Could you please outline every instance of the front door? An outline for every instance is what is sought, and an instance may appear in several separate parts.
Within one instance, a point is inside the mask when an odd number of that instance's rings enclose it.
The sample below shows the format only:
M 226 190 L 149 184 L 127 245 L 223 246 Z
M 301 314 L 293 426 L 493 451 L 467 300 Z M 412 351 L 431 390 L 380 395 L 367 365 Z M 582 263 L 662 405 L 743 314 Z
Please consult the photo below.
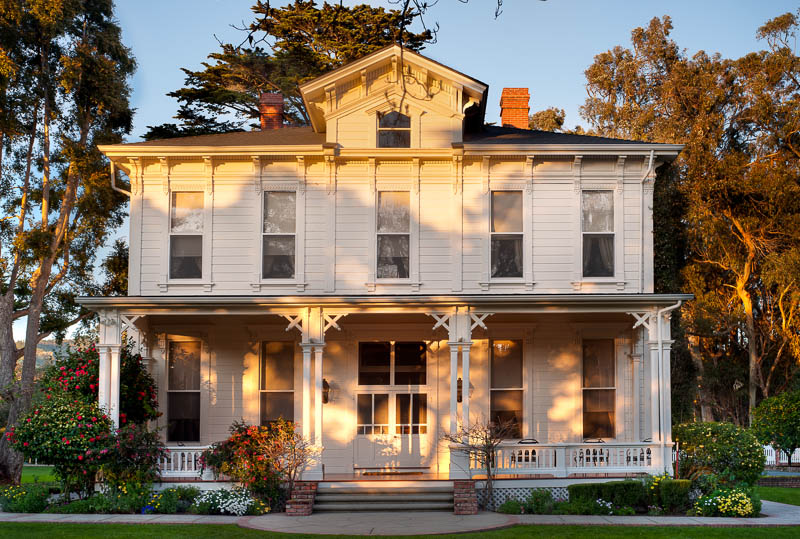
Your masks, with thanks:
M 428 408 L 428 394 L 424 392 L 411 392 L 394 391 L 388 392 L 361 393 L 356 395 L 357 421 L 355 448 L 355 468 L 378 469 L 418 468 L 427 466 L 430 446 Z

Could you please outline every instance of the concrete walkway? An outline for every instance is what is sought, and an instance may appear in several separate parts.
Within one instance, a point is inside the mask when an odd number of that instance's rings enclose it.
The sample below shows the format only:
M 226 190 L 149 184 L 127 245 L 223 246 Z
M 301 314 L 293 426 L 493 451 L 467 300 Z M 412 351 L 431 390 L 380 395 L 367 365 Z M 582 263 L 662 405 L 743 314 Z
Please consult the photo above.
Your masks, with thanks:
M 282 513 L 253 517 L 183 515 L 76 515 L 0 513 L 0 522 L 44 522 L 122 524 L 235 524 L 242 527 L 273 532 L 298 533 L 333 535 L 432 535 L 481 531 L 522 524 L 559 525 L 685 526 L 703 526 L 726 527 L 755 526 L 761 527 L 784 526 L 800 526 L 800 507 L 768 501 L 764 501 L 762 511 L 765 517 L 750 519 L 683 517 L 511 515 L 486 512 L 472 516 L 457 516 L 446 512 L 350 513 L 318 513 L 308 517 L 289 517 Z

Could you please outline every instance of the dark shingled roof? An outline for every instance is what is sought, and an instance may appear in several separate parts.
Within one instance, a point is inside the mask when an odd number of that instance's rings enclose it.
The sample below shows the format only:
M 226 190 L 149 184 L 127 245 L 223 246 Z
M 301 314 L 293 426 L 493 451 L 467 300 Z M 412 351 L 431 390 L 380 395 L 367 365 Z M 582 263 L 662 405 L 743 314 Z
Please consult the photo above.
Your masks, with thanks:
M 562 145 L 587 144 L 651 144 L 646 142 L 617 139 L 595 136 L 560 133 L 546 131 L 522 129 L 510 127 L 503 127 L 486 125 L 482 130 L 477 132 L 465 133 L 464 138 L 464 144 L 545 144 Z
M 277 146 L 286 145 L 292 146 L 315 145 L 320 145 L 325 142 L 325 133 L 315 133 L 309 125 L 302 127 L 286 127 L 274 130 L 235 132 L 153 140 L 126 144 L 128 146 L 252 146 L 273 145 Z

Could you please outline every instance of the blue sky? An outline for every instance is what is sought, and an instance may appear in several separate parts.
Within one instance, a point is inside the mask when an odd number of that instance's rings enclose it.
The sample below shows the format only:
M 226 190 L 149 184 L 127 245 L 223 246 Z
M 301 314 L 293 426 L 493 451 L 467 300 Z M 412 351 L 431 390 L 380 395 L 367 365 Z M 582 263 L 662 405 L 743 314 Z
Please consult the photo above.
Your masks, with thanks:
M 471 0 L 465 5 L 459 0 L 439 0 L 426 17 L 427 23 L 440 23 L 438 42 L 425 49 L 424 54 L 489 84 L 490 90 L 487 122 L 499 119 L 499 93 L 504 86 L 530 88 L 532 111 L 554 106 L 565 109 L 568 128 L 583 123 L 578 112 L 586 97 L 584 72 L 595 55 L 617 45 L 628 45 L 631 29 L 646 25 L 653 16 L 670 15 L 674 25 L 673 38 L 691 54 L 699 50 L 735 57 L 762 47 L 755 39 L 756 29 L 768 19 L 800 7 L 799 1 L 692 0 L 649 1 L 589 0 L 505 0 L 502 15 L 494 19 L 494 0 Z M 176 102 L 164 94 L 183 85 L 182 67 L 197 69 L 208 53 L 217 50 L 215 35 L 222 41 L 240 42 L 242 33 L 230 27 L 252 21 L 251 0 L 117 0 L 117 11 L 126 45 L 132 48 L 139 66 L 133 81 L 133 101 L 137 111 L 131 141 L 139 139 L 146 127 L 170 121 L 177 108 Z M 372 0 L 369 4 L 392 7 L 391 0 Z
M 532 111 L 554 106 L 566 109 L 566 126 L 585 125 L 578 112 L 586 97 L 584 70 L 592 63 L 594 55 L 618 45 L 629 46 L 631 29 L 647 24 L 652 17 L 668 15 L 673 19 L 673 39 L 691 54 L 701 50 L 719 53 L 726 57 L 737 57 L 766 46 L 755 40 L 756 29 L 769 19 L 800 7 L 800 1 L 690 0 L 653 1 L 649 0 L 505 0 L 502 15 L 494 19 L 495 0 L 439 0 L 426 16 L 427 24 L 439 23 L 438 42 L 425 49 L 425 55 L 489 84 L 490 90 L 486 121 L 499 120 L 499 96 L 503 87 L 529 87 Z M 177 109 L 177 102 L 164 94 L 182 86 L 184 77 L 180 67 L 198 69 L 208 54 L 218 49 L 217 38 L 224 42 L 240 42 L 243 34 L 230 26 L 244 26 L 254 18 L 250 8 L 255 0 L 117 0 L 117 15 L 123 29 L 123 40 L 137 58 L 138 68 L 133 80 L 134 130 L 128 141 L 138 141 L 148 126 L 169 122 Z M 366 3 L 392 8 L 392 0 L 373 0 Z M 14 327 L 17 338 L 24 336 L 24 327 L 18 323 Z M 127 222 L 115 236 L 127 238 Z M 363 2 L 345 1 L 350 5 Z

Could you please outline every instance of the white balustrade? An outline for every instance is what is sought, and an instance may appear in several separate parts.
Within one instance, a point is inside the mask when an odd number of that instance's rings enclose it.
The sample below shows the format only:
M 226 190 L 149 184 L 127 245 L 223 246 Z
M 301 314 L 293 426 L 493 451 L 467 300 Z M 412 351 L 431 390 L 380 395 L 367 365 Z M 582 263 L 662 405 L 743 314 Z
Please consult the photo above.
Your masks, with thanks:
M 495 474 L 542 475 L 551 475 L 557 477 L 566 477 L 572 474 L 589 473 L 662 473 L 663 469 L 658 469 L 658 455 L 664 453 L 659 444 L 645 443 L 576 443 L 554 444 L 520 444 L 508 441 L 497 448 L 494 465 Z M 475 473 L 481 473 L 483 467 L 473 455 L 470 460 L 470 470 Z
M 775 450 L 772 446 L 763 446 L 764 453 L 766 461 L 765 464 L 769 466 L 788 466 L 789 464 L 788 454 L 785 452 Z M 800 463 L 800 449 L 796 449 L 792 454 L 791 463 L 796 464 Z
M 200 478 L 202 467 L 200 463 L 200 457 L 202 453 L 209 446 L 194 446 L 192 447 L 167 447 L 168 454 L 160 460 L 160 472 L 162 478 L 172 478 L 176 477 L 185 478 Z

